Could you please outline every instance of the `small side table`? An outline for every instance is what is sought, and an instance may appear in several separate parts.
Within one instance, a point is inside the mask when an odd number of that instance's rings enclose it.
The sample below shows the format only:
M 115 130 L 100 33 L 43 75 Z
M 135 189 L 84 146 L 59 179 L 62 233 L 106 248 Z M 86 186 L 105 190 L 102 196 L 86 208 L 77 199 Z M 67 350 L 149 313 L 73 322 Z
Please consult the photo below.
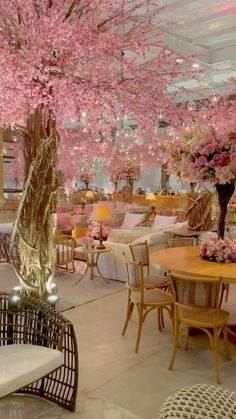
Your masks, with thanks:
M 109 280 L 104 277 L 99 269 L 98 264 L 98 260 L 99 256 L 103 253 L 109 252 L 112 250 L 108 248 L 100 249 L 94 248 L 90 248 L 86 250 L 87 258 L 87 266 L 85 271 L 83 275 L 81 275 L 74 285 L 78 284 L 81 280 L 85 278 L 89 269 L 90 269 L 90 277 L 88 278 L 94 282 L 95 277 L 101 277 L 106 283 L 110 283 Z M 95 274 L 95 269 L 96 269 L 99 275 L 99 276 Z

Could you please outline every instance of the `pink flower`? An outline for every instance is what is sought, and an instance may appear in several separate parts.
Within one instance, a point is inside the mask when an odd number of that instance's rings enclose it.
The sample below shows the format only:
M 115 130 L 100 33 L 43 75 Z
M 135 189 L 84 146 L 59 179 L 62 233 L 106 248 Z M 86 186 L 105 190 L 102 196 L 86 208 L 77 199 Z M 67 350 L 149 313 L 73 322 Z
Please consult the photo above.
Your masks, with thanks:
M 236 244 L 234 241 L 227 239 L 220 239 L 216 236 L 215 236 L 211 238 L 210 239 L 203 242 L 200 248 L 200 256 L 207 259 L 218 262 L 223 262 L 227 263 L 236 262 Z
M 229 165 L 231 159 L 229 153 L 225 151 L 220 154 L 216 154 L 214 155 L 212 160 L 211 161 L 211 165 L 214 167 L 222 167 L 228 165 Z
M 208 161 L 206 157 L 203 155 L 201 155 L 196 161 L 196 163 L 195 161 L 196 166 L 201 167 L 205 167 Z

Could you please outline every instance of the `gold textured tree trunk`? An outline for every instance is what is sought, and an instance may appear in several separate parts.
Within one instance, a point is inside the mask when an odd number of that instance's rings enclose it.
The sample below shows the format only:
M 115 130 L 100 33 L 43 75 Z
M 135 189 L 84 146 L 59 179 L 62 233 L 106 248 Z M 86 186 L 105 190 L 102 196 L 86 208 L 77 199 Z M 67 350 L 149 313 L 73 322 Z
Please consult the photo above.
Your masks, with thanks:
M 41 297 L 46 295 L 50 288 L 50 283 L 54 275 L 55 258 L 54 241 L 54 237 L 56 225 L 56 194 L 58 186 L 56 171 L 56 158 L 58 142 L 58 135 L 56 130 L 55 121 L 49 113 L 44 112 L 43 106 L 38 106 L 34 113 L 29 117 L 26 129 L 22 129 L 24 136 L 25 180 L 23 193 L 13 230 L 11 242 L 12 249 L 11 249 L 13 265 L 22 287 L 24 293 L 36 295 Z

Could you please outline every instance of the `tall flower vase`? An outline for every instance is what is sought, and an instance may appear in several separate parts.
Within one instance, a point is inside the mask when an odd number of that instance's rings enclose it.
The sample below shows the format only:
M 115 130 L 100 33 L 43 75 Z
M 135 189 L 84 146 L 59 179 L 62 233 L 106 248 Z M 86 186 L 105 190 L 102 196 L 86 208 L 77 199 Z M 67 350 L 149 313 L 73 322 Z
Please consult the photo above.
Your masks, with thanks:
M 217 184 L 215 185 L 218 197 L 218 202 L 220 211 L 219 213 L 219 217 L 218 221 L 217 230 L 218 237 L 223 239 L 224 238 L 225 226 L 225 222 L 227 211 L 227 207 L 230 200 L 233 195 L 235 188 L 235 183 L 231 183 L 229 182 L 225 184 Z
M 89 187 L 89 182 L 86 182 L 85 180 L 85 187 L 87 191 Z

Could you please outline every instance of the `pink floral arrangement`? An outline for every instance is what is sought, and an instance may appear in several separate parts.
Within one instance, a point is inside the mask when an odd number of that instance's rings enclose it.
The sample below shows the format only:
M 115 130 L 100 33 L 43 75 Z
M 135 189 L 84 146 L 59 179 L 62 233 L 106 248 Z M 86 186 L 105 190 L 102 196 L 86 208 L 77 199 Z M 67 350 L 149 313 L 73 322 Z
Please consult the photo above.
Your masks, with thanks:
M 88 183 L 93 182 L 95 178 L 93 173 L 89 171 L 85 171 L 87 172 L 82 172 L 80 175 L 80 181 L 83 182 Z
M 153 203 L 149 206 L 150 210 L 154 211 L 155 209 L 156 211 L 156 205 L 157 204 Z
M 202 130 L 199 125 L 195 125 L 194 129 L 186 128 L 184 133 L 175 133 L 166 142 L 166 153 L 168 160 L 168 168 L 169 172 L 174 172 L 179 177 L 181 181 L 191 181 L 195 180 L 204 181 L 210 181 L 216 184 L 224 184 L 235 179 L 236 169 L 236 133 L 232 132 L 224 133 L 212 127 Z
M 200 248 L 200 256 L 204 259 L 206 259 L 217 262 L 222 262 L 229 263 L 236 262 L 236 243 L 233 241 L 229 239 L 220 239 L 216 236 L 215 236 L 211 238 L 210 239 L 203 242 Z
M 96 225 L 98 226 L 94 226 L 89 234 L 90 234 L 91 237 L 96 240 L 99 240 L 100 230 L 100 226 Z M 104 225 L 102 227 L 102 239 L 105 240 L 106 240 L 111 229 L 108 227 Z
M 110 181 L 115 183 L 122 179 L 122 169 L 120 165 L 119 165 L 115 167 L 112 172 L 110 177 Z
M 94 240 L 93 238 L 88 236 L 83 236 L 85 237 L 80 238 L 78 243 L 83 246 L 90 247 L 94 244 Z
M 119 179 L 122 180 L 131 180 L 135 181 L 139 180 L 140 176 L 140 169 L 139 167 L 134 165 L 131 161 L 126 161 L 122 163 L 121 163 L 119 167 Z

